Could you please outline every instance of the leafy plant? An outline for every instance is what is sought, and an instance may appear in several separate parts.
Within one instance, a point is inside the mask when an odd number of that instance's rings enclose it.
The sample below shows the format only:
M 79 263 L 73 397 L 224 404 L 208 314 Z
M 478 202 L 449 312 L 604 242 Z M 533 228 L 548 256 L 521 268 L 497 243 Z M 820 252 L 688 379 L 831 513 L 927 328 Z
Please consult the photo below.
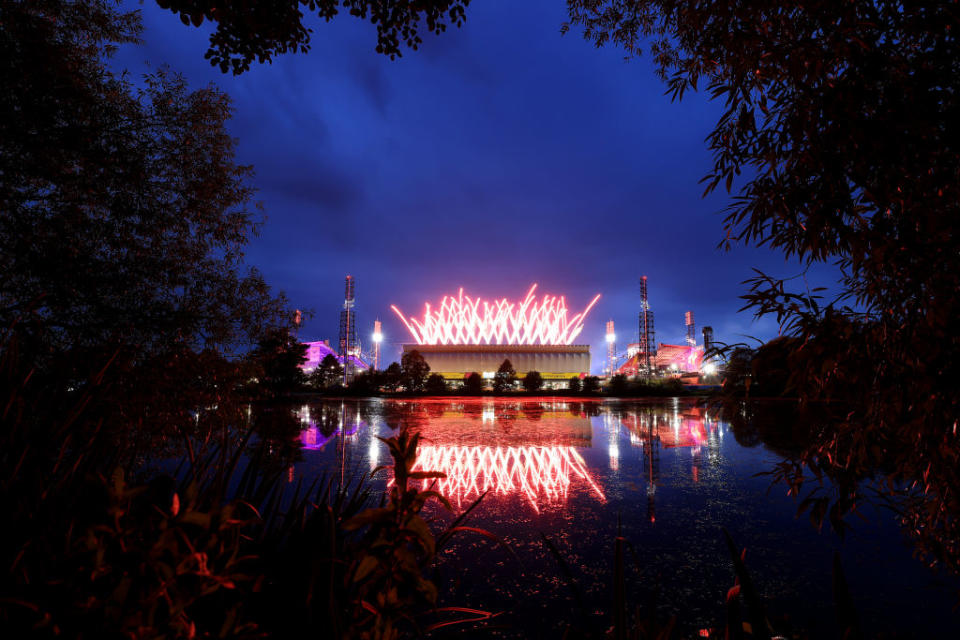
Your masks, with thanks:
M 417 489 L 417 481 L 446 477 L 443 473 L 431 471 L 413 471 L 420 436 L 402 429 L 395 437 L 381 440 L 387 444 L 394 462 L 393 469 L 394 475 L 385 505 L 365 510 L 344 523 L 344 530 L 364 530 L 358 553 L 351 563 L 350 574 L 351 589 L 354 594 L 351 636 L 379 640 L 391 640 L 399 637 L 404 631 L 417 633 L 464 622 L 476 622 L 494 617 L 488 612 L 457 607 L 437 608 L 438 591 L 436 585 L 426 575 L 426 571 L 440 548 L 457 532 L 473 532 L 503 543 L 487 531 L 460 524 L 480 501 L 482 496 L 436 538 L 420 513 L 428 501 L 434 500 L 448 510 L 453 510 L 447 499 L 434 489 Z M 423 611 L 469 613 L 471 618 L 439 622 L 420 628 L 413 616 Z

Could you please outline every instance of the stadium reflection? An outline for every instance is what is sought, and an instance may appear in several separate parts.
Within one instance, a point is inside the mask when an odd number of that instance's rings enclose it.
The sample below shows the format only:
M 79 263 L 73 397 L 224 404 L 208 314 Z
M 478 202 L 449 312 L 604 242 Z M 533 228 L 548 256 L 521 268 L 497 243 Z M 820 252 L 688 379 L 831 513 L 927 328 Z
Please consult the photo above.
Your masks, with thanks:
M 583 459 L 573 446 L 519 446 L 497 447 L 485 446 L 427 445 L 421 447 L 414 470 L 442 471 L 446 477 L 439 479 L 435 488 L 460 507 L 465 500 L 474 499 L 487 492 L 501 495 L 514 494 L 523 495 L 534 509 L 539 511 L 538 502 L 555 503 L 565 501 L 572 479 L 586 482 L 601 501 L 606 499 L 603 492 L 592 478 Z M 424 489 L 431 482 L 423 479 Z
M 655 498 L 660 478 L 660 449 L 690 449 L 689 475 L 698 483 L 705 452 L 708 460 L 717 460 L 722 432 L 717 419 L 696 404 L 676 402 L 642 404 L 561 398 L 506 399 L 457 397 L 392 400 L 327 402 L 299 407 L 295 412 L 302 426 L 300 441 L 303 450 L 323 452 L 332 441 L 337 455 L 365 459 L 371 470 L 388 461 L 378 436 L 387 437 L 402 427 L 421 434 L 421 443 L 413 471 L 442 471 L 444 478 L 422 480 L 423 487 L 438 490 L 456 506 L 463 508 L 485 493 L 489 499 L 511 501 L 518 499 L 538 513 L 546 506 L 563 506 L 574 491 L 579 498 L 605 503 L 608 491 L 616 486 L 624 456 L 630 456 L 625 472 L 635 471 L 645 486 L 648 521 L 655 522 Z M 606 450 L 604 458 L 595 455 L 594 449 Z
M 425 414 L 423 418 L 408 421 L 421 436 L 422 442 L 414 470 L 444 472 L 445 478 L 422 481 L 424 488 L 432 486 L 460 508 L 486 493 L 507 498 L 519 497 L 537 512 L 545 505 L 558 505 L 566 501 L 572 485 L 580 485 L 597 500 L 604 501 L 605 495 L 578 449 L 591 447 L 592 429 L 588 413 L 582 404 L 550 399 L 522 401 L 460 398 L 449 401 L 418 403 Z
M 402 427 L 421 434 L 421 444 L 413 471 L 442 471 L 444 478 L 423 480 L 423 487 L 437 490 L 462 509 L 484 494 L 499 503 L 519 501 L 538 514 L 545 506 L 563 506 L 574 492 L 578 499 L 606 503 L 608 491 L 622 481 L 617 474 L 639 472 L 638 480 L 645 483 L 648 520 L 655 521 L 654 499 L 660 479 L 660 449 L 690 449 L 690 474 L 697 483 L 705 454 L 717 458 L 722 430 L 707 411 L 690 403 L 623 404 L 566 398 L 511 399 L 460 397 L 382 400 L 373 405 L 362 401 L 328 402 L 299 408 L 296 412 L 303 428 L 299 439 L 304 450 L 323 451 L 332 440 L 338 454 L 367 460 L 369 470 L 390 461 L 382 444 L 375 436 L 387 437 Z
M 732 579 L 728 554 L 718 538 L 723 527 L 750 549 L 752 566 L 762 567 L 776 605 L 797 607 L 804 619 L 819 620 L 833 613 L 831 598 L 818 596 L 825 570 L 829 574 L 835 548 L 816 528 L 796 518 L 797 502 L 769 490 L 767 475 L 777 460 L 798 456 L 816 423 L 769 406 L 769 416 L 761 405 L 706 408 L 695 398 L 631 399 L 596 399 L 572 397 L 444 397 L 424 398 L 322 399 L 294 409 L 300 430 L 280 429 L 271 449 L 293 460 L 288 480 L 296 487 L 310 486 L 319 479 L 335 477 L 345 486 L 370 488 L 373 506 L 391 480 L 392 459 L 384 440 L 405 429 L 422 436 L 413 470 L 442 472 L 445 477 L 415 481 L 446 496 L 454 506 L 452 514 L 431 502 L 424 514 L 433 531 L 442 531 L 485 494 L 464 525 L 491 533 L 515 551 L 523 567 L 499 544 L 485 545 L 485 536 L 454 537 L 437 561 L 437 571 L 449 577 L 459 600 L 489 610 L 511 610 L 521 635 L 504 637 L 530 637 L 549 627 L 542 616 L 560 619 L 569 609 L 569 586 L 558 577 L 557 554 L 566 559 L 591 604 L 605 602 L 614 579 L 611 558 L 613 541 L 620 537 L 630 542 L 639 571 L 632 589 L 641 590 L 653 576 L 673 576 L 656 584 L 672 601 L 694 602 L 684 610 L 694 632 L 715 620 L 716 595 L 728 593 Z M 910 584 L 921 584 L 925 578 L 903 544 L 898 522 L 878 519 L 889 515 L 866 504 L 861 512 L 886 527 L 875 534 L 862 533 L 857 544 L 842 549 L 844 565 L 857 580 L 872 619 L 882 619 L 887 609 L 869 604 L 882 601 L 908 578 Z M 910 606 L 929 611 L 952 604 L 954 593 L 944 597 L 915 599 Z M 888 564 L 890 580 L 879 581 L 877 572 L 863 564 L 864 553 Z M 560 603 L 543 610 L 543 602 Z M 868 553 L 857 546 L 866 541 Z

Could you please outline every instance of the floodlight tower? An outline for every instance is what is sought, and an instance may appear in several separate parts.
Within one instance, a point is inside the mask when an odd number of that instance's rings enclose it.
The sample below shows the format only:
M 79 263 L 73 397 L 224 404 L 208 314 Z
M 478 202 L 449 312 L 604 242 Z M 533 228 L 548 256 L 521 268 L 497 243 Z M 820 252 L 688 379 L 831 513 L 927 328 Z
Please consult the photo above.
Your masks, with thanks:
M 339 354 L 342 360 L 343 370 L 343 383 L 345 387 L 352 378 L 350 357 L 357 353 L 356 317 L 354 309 L 354 278 L 350 275 L 346 275 L 345 298 L 343 309 L 340 314 L 339 345 Z
M 645 374 L 649 376 L 652 371 L 652 358 L 655 347 L 654 316 L 648 300 L 647 280 L 647 276 L 642 276 L 640 280 L 641 300 L 641 311 L 639 315 L 639 347 L 637 364 L 638 374 L 641 362 L 644 362 Z
M 616 368 L 615 339 L 614 322 L 611 318 L 606 324 L 607 361 L 607 372 L 608 376 L 612 376 L 614 373 Z
M 685 313 L 686 335 L 686 341 L 689 346 L 692 347 L 696 346 L 695 324 L 693 311 L 688 311 Z
M 378 318 L 374 324 L 374 330 L 372 338 L 374 344 L 373 365 L 373 370 L 378 372 L 380 361 L 380 347 L 383 337 L 381 327 L 381 322 Z
M 705 326 L 702 330 L 704 349 L 705 354 L 712 348 L 714 341 L 713 334 L 713 330 L 711 326 Z

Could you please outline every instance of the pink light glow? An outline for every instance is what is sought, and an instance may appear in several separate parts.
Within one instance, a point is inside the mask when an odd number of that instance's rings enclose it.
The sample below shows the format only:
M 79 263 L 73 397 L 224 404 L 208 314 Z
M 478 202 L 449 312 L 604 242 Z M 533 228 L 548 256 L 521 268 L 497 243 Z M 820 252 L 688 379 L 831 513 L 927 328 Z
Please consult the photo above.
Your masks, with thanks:
M 596 295 L 583 311 L 568 319 L 565 297 L 545 295 L 538 301 L 534 294 L 538 284 L 533 284 L 522 301 L 512 303 L 505 298 L 490 302 L 465 295 L 462 287 L 457 296 L 444 296 L 437 310 L 432 310 L 430 303 L 426 303 L 423 318 L 406 318 L 395 305 L 390 306 L 404 323 L 418 344 L 467 344 L 570 345 L 581 332 L 586 316 L 601 296 Z
M 538 513 L 540 502 L 554 503 L 565 499 L 573 478 L 579 478 L 586 482 L 599 498 L 605 501 L 603 492 L 590 476 L 585 462 L 573 446 L 516 446 L 500 447 L 478 446 L 433 446 L 425 445 L 420 447 L 413 470 L 439 471 L 447 474 L 445 478 L 422 480 L 424 490 L 431 486 L 450 499 L 460 502 L 477 497 L 486 491 L 502 495 L 517 493 L 523 494 Z

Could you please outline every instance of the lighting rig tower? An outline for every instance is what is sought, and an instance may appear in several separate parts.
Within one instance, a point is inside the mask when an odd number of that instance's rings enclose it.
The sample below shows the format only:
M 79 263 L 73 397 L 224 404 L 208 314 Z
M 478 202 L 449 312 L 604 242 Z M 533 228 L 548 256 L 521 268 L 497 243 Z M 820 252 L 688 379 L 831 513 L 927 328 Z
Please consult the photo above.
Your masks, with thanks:
M 357 354 L 356 315 L 354 309 L 354 278 L 350 275 L 346 275 L 345 298 L 343 309 L 340 314 L 339 341 L 339 354 L 342 360 L 343 370 L 343 383 L 345 387 L 352 378 L 350 357 Z
M 685 313 L 686 335 L 686 341 L 689 346 L 692 347 L 696 346 L 695 324 L 693 311 L 688 311 Z
M 714 344 L 714 338 L 712 326 L 704 326 L 702 330 L 704 355 L 702 370 L 706 375 L 711 375 L 717 372 L 717 354 L 712 354 L 711 350 Z
M 381 327 L 381 322 L 378 318 L 374 324 L 374 330 L 372 338 L 374 344 L 373 363 L 373 371 L 378 371 L 380 368 L 380 347 L 383 337 Z
M 611 318 L 606 324 L 607 361 L 607 375 L 611 377 L 616 369 L 616 359 L 614 321 Z
M 641 300 L 641 311 L 639 315 L 639 347 L 637 364 L 638 374 L 642 363 L 645 370 L 645 375 L 649 376 L 652 371 L 652 358 L 655 347 L 654 316 L 648 300 L 647 281 L 647 276 L 642 276 L 640 280 Z

